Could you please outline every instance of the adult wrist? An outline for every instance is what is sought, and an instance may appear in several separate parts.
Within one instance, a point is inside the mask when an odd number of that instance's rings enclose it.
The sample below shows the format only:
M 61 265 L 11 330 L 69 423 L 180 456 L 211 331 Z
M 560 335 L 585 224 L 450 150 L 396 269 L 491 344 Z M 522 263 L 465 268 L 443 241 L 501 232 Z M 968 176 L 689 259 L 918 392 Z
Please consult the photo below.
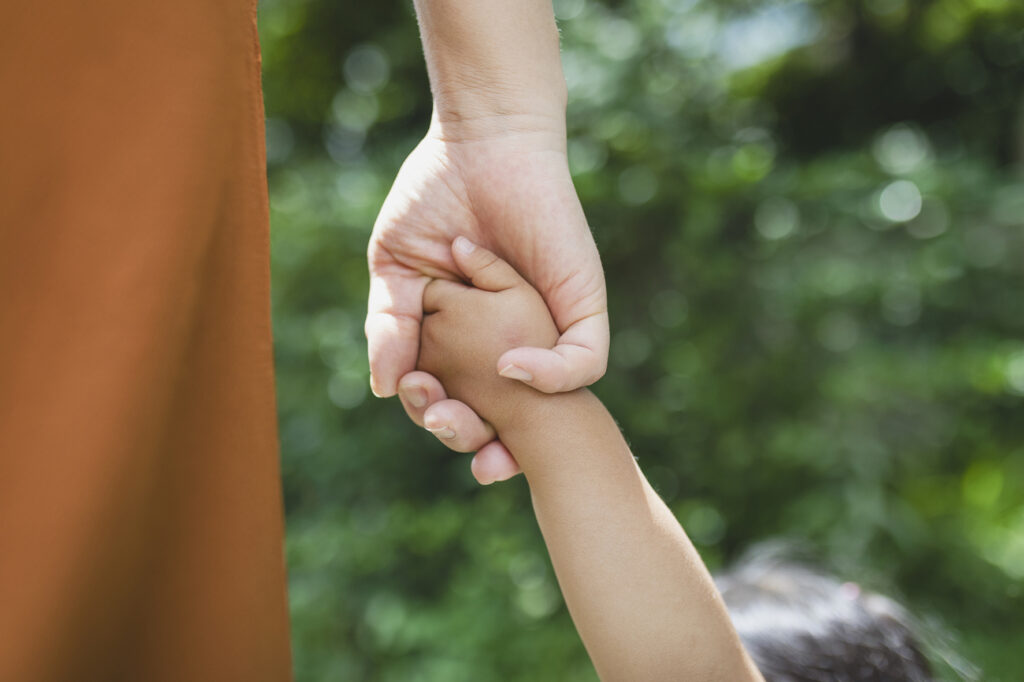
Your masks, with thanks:
M 549 126 L 554 122 L 564 129 L 567 90 L 561 66 L 558 32 L 549 0 L 415 0 L 437 119 L 441 126 L 468 130 L 475 136 L 501 133 L 508 125 Z
M 535 139 L 536 145 L 564 150 L 566 141 L 565 105 L 540 105 L 518 107 L 513 104 L 504 106 L 496 102 L 466 101 L 439 103 L 436 98 L 430 125 L 429 136 L 449 142 L 462 143 L 515 139 L 522 149 L 523 142 Z

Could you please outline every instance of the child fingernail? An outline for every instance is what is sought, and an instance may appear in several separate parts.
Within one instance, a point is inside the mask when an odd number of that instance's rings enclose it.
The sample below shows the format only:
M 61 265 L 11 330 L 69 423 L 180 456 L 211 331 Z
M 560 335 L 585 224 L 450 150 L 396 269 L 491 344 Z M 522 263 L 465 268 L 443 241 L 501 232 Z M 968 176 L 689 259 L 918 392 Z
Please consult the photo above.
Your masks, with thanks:
M 403 390 L 403 395 L 408 402 L 414 407 L 419 408 L 425 407 L 427 403 L 427 394 L 422 388 L 414 387 Z
M 499 374 L 504 377 L 521 381 L 532 381 L 532 375 L 521 368 L 511 364 L 499 370 Z
M 454 246 L 460 252 L 466 254 L 472 253 L 476 247 L 471 241 L 464 237 L 460 236 L 455 239 Z
M 428 432 L 429 431 L 437 437 L 443 439 L 451 439 L 455 437 L 455 432 L 449 427 L 446 426 L 444 427 L 433 428 L 427 427 Z

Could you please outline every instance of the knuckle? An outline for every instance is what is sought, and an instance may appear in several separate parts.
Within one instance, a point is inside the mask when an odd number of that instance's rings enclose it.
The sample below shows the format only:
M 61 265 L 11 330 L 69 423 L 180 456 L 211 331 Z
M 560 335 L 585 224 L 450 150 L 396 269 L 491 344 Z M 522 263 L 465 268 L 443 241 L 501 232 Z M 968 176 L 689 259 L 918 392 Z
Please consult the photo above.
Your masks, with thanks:
M 501 271 L 506 264 L 495 254 L 489 252 L 481 255 L 479 270 L 493 273 Z

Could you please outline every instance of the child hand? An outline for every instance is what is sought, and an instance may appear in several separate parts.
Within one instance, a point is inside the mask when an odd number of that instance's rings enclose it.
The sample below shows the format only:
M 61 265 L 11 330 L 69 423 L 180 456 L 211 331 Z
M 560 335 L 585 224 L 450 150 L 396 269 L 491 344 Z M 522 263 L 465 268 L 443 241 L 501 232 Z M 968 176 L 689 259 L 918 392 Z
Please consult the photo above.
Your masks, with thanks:
M 430 373 L 441 381 L 449 397 L 465 402 L 499 431 L 514 421 L 520 401 L 536 399 L 543 395 L 521 382 L 499 375 L 498 359 L 509 349 L 525 346 L 551 348 L 556 344 L 559 334 L 544 301 L 537 291 L 509 265 L 491 252 L 460 237 L 453 243 L 452 254 L 455 262 L 472 286 L 447 280 L 435 280 L 428 284 L 423 297 L 424 315 L 417 368 Z

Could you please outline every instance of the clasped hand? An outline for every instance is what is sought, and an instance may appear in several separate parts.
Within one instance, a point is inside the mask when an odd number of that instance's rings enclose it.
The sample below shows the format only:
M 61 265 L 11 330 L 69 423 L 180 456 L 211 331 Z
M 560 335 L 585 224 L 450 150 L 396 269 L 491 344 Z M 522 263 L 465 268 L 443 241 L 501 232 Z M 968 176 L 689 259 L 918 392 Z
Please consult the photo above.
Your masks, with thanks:
M 599 257 L 568 172 L 563 131 L 523 130 L 485 139 L 452 140 L 434 128 L 405 161 L 376 221 L 369 246 L 370 292 L 366 324 L 372 388 L 377 396 L 399 395 L 412 421 L 428 429 L 454 451 L 477 452 L 471 467 L 478 481 L 488 483 L 513 476 L 520 471 L 513 457 L 495 437 L 494 427 L 462 401 L 463 387 L 450 377 L 446 386 L 432 373 L 416 369 L 427 286 L 434 280 L 462 281 L 465 277 L 453 258 L 453 242 L 460 235 L 506 259 L 541 295 L 557 328 L 557 339 L 526 339 L 495 358 L 493 380 L 502 376 L 547 393 L 567 391 L 591 384 L 604 374 L 608 350 L 608 321 L 604 278 Z

